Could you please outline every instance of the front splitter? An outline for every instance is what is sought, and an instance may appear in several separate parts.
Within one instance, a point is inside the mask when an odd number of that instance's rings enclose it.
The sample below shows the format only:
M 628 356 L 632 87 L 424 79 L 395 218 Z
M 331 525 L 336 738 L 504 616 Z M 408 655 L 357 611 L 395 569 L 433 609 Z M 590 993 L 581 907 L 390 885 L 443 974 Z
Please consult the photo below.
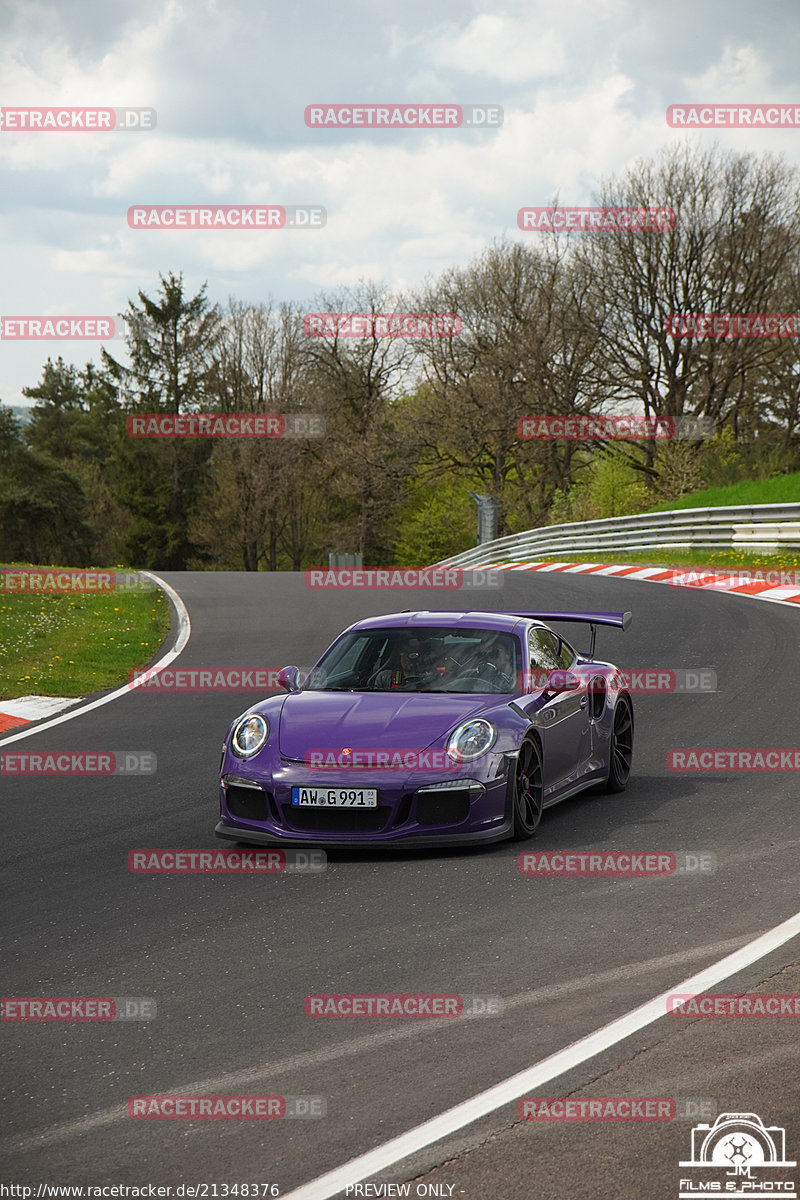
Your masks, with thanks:
M 502 826 L 485 831 L 452 834 L 410 835 L 388 838 L 373 837 L 343 838 L 295 838 L 274 833 L 238 827 L 220 821 L 215 828 L 215 835 L 221 839 L 271 847 L 289 847 L 294 849 L 313 848 L 335 849 L 340 848 L 373 850 L 380 847 L 395 849 L 412 848 L 430 848 L 494 843 L 507 839 L 512 835 L 512 822 L 504 822 Z

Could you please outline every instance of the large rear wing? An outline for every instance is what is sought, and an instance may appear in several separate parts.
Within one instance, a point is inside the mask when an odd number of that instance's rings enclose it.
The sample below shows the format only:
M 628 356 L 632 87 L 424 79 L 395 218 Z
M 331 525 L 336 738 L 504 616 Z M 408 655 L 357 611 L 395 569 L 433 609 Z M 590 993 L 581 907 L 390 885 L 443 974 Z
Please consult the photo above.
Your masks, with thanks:
M 551 621 L 560 621 L 589 624 L 591 632 L 590 641 L 589 658 L 594 659 L 596 635 L 596 626 L 601 625 L 615 627 L 625 631 L 629 628 L 632 618 L 632 612 L 610 612 L 540 611 L 538 612 L 514 612 L 509 615 L 538 620 L 547 623 Z

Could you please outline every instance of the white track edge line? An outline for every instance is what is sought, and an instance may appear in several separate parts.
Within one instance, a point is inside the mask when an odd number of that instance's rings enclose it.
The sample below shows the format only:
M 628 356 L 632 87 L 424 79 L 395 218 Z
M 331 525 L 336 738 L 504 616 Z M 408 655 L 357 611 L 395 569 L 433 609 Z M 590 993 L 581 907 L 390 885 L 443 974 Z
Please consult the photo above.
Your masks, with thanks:
M 180 655 L 188 642 L 191 634 L 191 623 L 188 611 L 178 592 L 158 576 L 147 570 L 138 573 L 155 581 L 173 602 L 177 612 L 179 624 L 178 635 L 174 647 L 151 667 L 147 669 L 147 679 L 156 675 Z M 0 747 L 47 730 L 104 705 L 130 692 L 140 685 L 134 682 L 123 686 L 99 698 L 71 711 L 37 725 L 31 729 L 26 729 L 0 741 Z
M 496 1110 L 505 1104 L 579 1065 L 666 1015 L 668 997 L 675 993 L 697 995 L 758 960 L 800 934 L 800 912 L 796 914 L 738 950 L 567 1047 L 427 1121 L 284 1195 L 283 1200 L 329 1200 L 346 1188 L 402 1160 Z

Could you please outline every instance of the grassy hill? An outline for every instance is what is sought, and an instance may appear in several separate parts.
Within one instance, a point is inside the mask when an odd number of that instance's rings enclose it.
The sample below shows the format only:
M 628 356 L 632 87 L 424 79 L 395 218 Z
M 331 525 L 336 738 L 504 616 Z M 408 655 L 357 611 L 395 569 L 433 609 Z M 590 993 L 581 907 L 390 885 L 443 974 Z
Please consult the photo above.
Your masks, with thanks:
M 563 554 L 547 556 L 555 561 L 578 561 L 613 563 L 635 563 L 721 569 L 734 567 L 740 570 L 779 570 L 800 576 L 800 553 L 786 550 L 772 555 L 759 554 L 741 549 L 716 551 L 700 549 L 693 550 L 675 549 L 666 546 L 648 551 L 607 551 L 597 554 Z M 763 480 L 746 480 L 732 485 L 711 488 L 687 494 L 674 501 L 648 507 L 639 511 L 658 512 L 679 509 L 800 502 L 800 471 Z
M 763 480 L 746 480 L 729 486 L 709 488 L 701 491 L 687 494 L 674 501 L 655 506 L 651 511 L 663 511 L 675 509 L 779 503 L 800 502 L 800 471 Z

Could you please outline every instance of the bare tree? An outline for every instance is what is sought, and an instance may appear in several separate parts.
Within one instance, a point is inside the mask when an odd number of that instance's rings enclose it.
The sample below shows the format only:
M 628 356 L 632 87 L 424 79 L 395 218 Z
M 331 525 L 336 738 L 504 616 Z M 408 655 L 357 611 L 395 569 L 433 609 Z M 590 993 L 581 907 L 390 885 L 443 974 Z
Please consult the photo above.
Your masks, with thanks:
M 211 468 L 211 483 L 200 521 L 204 540 L 222 561 L 249 570 L 277 570 L 283 560 L 296 570 L 313 544 L 318 507 L 312 469 L 314 447 L 299 438 L 225 440 L 215 444 Z M 303 414 L 312 409 L 302 343 L 302 319 L 297 307 L 289 304 L 250 306 L 231 300 L 214 361 L 212 376 L 215 408 L 222 412 Z
M 395 510 L 404 481 L 415 469 L 404 457 L 397 442 L 397 421 L 393 407 L 407 380 L 411 353 L 406 339 L 383 335 L 373 321 L 368 336 L 348 337 L 334 320 L 329 334 L 306 337 L 304 355 L 315 398 L 325 415 L 326 435 L 319 447 L 318 484 L 327 503 L 327 531 L 334 544 L 329 548 L 362 553 L 365 562 L 386 561 L 390 545 L 390 519 Z M 361 283 L 358 287 L 322 295 L 314 303 L 317 312 L 371 315 L 396 312 L 396 300 L 382 284 Z
M 417 345 L 426 383 L 417 412 L 418 438 L 431 470 L 464 473 L 498 501 L 499 529 L 502 534 L 513 517 L 535 524 L 544 519 L 557 489 L 566 487 L 571 475 L 576 444 L 562 441 L 519 441 L 517 420 L 528 415 L 568 415 L 592 413 L 601 403 L 595 360 L 603 324 L 597 314 L 587 321 L 587 307 L 594 303 L 582 270 L 572 267 L 554 239 L 546 247 L 504 243 L 493 246 L 467 268 L 450 270 L 416 297 L 416 304 L 427 310 L 458 313 L 464 325 L 460 336 L 421 342 Z
M 673 417 L 691 413 L 730 423 L 739 435 L 751 433 L 759 390 L 767 367 L 777 354 L 775 341 L 755 338 L 675 337 L 667 326 L 671 314 L 774 312 L 800 236 L 800 198 L 797 187 L 798 173 L 779 159 L 693 148 L 686 143 L 666 149 L 657 159 L 638 163 L 618 179 L 611 179 L 603 186 L 598 200 L 604 205 L 667 206 L 678 214 L 674 229 L 646 232 L 602 232 L 581 235 L 575 253 L 588 272 L 604 322 L 604 371 L 608 390 L 621 401 L 638 406 L 647 417 Z M 650 481 L 654 480 L 656 448 L 653 440 L 630 457 Z

